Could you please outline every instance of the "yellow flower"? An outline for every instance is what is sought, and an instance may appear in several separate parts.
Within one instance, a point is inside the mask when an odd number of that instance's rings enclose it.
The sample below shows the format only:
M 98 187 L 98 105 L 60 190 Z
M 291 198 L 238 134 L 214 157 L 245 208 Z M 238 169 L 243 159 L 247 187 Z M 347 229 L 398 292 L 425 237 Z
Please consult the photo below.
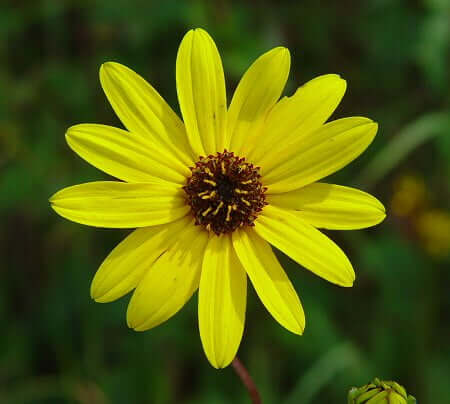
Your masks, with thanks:
M 431 209 L 418 213 L 416 220 L 416 228 L 419 236 L 427 252 L 431 255 L 437 258 L 444 258 L 450 253 L 450 214 L 448 211 L 436 209 Z
M 364 151 L 376 135 L 377 124 L 367 118 L 355 117 L 341 119 L 325 124 L 343 96 L 347 84 L 339 76 L 331 74 L 318 77 L 298 89 L 293 96 L 279 100 L 289 74 L 290 54 L 286 48 L 278 47 L 260 56 L 244 74 L 227 109 L 226 90 L 221 59 L 212 38 L 202 29 L 188 31 L 181 43 L 176 60 L 176 85 L 184 124 L 152 86 L 131 70 L 117 63 L 107 62 L 100 69 L 101 84 L 113 108 L 127 130 L 93 124 L 81 124 L 69 128 L 66 135 L 68 145 L 86 161 L 123 182 L 100 181 L 68 187 L 56 193 L 50 200 L 54 210 L 66 219 L 92 226 L 114 228 L 138 228 L 117 246 L 101 265 L 92 282 L 91 295 L 97 302 L 110 302 L 135 289 L 127 310 L 127 325 L 137 331 L 147 330 L 162 323 L 179 311 L 197 289 L 200 338 L 207 356 L 214 368 L 226 367 L 235 356 L 243 334 L 246 306 L 247 275 L 266 308 L 281 325 L 296 334 L 303 334 L 305 319 L 300 300 L 271 248 L 271 244 L 317 275 L 339 286 L 351 287 L 355 277 L 351 264 L 339 247 L 317 229 L 359 229 L 377 224 L 386 216 L 382 204 L 372 196 L 352 188 L 316 182 L 342 168 Z
M 425 184 L 423 180 L 420 176 L 413 174 L 405 174 L 396 179 L 394 183 L 394 191 L 392 196 L 390 209 L 393 214 L 403 218 L 414 214 L 419 210 L 423 208 L 427 201 L 427 192 Z

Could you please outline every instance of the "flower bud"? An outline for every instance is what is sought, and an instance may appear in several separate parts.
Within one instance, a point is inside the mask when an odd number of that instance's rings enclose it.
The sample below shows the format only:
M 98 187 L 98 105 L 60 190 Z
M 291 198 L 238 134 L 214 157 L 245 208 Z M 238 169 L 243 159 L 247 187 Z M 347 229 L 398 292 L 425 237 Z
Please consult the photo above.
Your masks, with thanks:
M 406 390 L 399 384 L 393 381 L 382 381 L 377 378 L 375 378 L 372 382 L 359 388 L 353 387 L 348 394 L 348 404 L 415 404 L 416 402 L 415 398 L 411 395 L 407 395 Z

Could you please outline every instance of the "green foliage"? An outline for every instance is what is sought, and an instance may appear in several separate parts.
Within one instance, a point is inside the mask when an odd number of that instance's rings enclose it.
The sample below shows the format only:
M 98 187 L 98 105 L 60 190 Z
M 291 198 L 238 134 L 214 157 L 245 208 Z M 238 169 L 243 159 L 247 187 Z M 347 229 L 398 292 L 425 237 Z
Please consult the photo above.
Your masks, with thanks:
M 405 172 L 419 173 L 426 181 L 429 203 L 442 210 L 449 209 L 450 142 L 449 129 L 449 2 L 444 0 L 380 0 L 333 2 L 307 2 L 165 1 L 44 0 L 31 2 L 6 0 L 0 4 L 0 216 L 0 251 L 1 257 L 0 312 L 3 328 L 0 337 L 0 404 L 230 403 L 248 403 L 246 393 L 230 368 L 219 372 L 211 368 L 202 352 L 196 319 L 196 297 L 173 320 L 149 332 L 138 333 L 128 330 L 124 319 L 128 297 L 107 305 L 95 304 L 89 297 L 89 282 L 104 257 L 125 236 L 126 232 L 88 228 L 65 221 L 49 209 L 48 196 L 65 186 L 107 177 L 74 155 L 65 143 L 64 131 L 75 123 L 91 122 L 120 125 L 102 92 L 98 78 L 99 64 L 111 60 L 126 64 L 147 78 L 177 111 L 174 71 L 177 46 L 187 28 L 204 26 L 216 40 L 223 56 L 230 95 L 243 71 L 258 54 L 278 44 L 291 48 L 293 64 L 287 93 L 318 74 L 338 73 L 348 80 L 348 93 L 334 116 L 367 115 L 380 123 L 379 134 L 366 154 L 331 179 L 344 185 L 358 182 L 362 189 L 370 190 L 388 206 L 388 220 L 374 230 L 330 234 L 349 255 L 357 271 L 357 281 L 352 289 L 341 289 L 320 280 L 282 256 L 282 260 L 302 300 L 308 320 L 303 338 L 290 334 L 275 323 L 250 291 L 246 329 L 240 353 L 267 403 L 342 403 L 350 386 L 364 384 L 376 374 L 398 381 L 422 403 L 444 403 L 450 396 L 448 257 L 429 256 L 415 230 L 413 217 L 396 218 L 389 209 L 396 177 Z

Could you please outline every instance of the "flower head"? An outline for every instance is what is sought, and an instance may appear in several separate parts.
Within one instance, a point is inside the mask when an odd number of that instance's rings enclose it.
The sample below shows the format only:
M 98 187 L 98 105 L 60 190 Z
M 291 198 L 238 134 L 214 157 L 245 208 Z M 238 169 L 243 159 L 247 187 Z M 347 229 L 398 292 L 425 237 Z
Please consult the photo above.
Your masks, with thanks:
M 154 88 L 141 77 L 126 67 L 114 62 L 105 63 L 100 70 L 101 84 L 113 108 L 127 130 L 94 124 L 81 124 L 69 128 L 66 135 L 69 146 L 85 160 L 121 181 L 92 182 L 66 188 L 56 193 L 50 200 L 54 210 L 66 219 L 93 226 L 115 228 L 137 228 L 114 249 L 101 265 L 92 282 L 91 295 L 98 302 L 113 301 L 134 290 L 127 312 L 127 324 L 138 332 L 149 329 L 171 318 L 199 288 L 198 309 L 200 335 L 205 352 L 212 365 L 218 368 L 227 366 L 235 356 L 243 334 L 246 305 L 247 275 L 267 310 L 283 327 L 297 334 L 302 334 L 305 326 L 304 312 L 297 294 L 271 248 L 271 244 L 317 275 L 340 286 L 352 286 L 355 276 L 351 264 L 339 247 L 317 229 L 359 229 L 377 224 L 385 218 L 384 208 L 374 197 L 353 188 L 316 182 L 348 164 L 367 148 L 376 134 L 377 124 L 366 118 L 352 117 L 325 123 L 339 103 L 345 91 L 346 81 L 333 74 L 321 76 L 300 87 L 291 97 L 280 98 L 289 73 L 290 55 L 286 48 L 278 47 L 264 54 L 253 63 L 241 79 L 228 108 L 222 62 L 212 38 L 202 29 L 188 31 L 181 43 L 176 60 L 176 82 L 182 122 Z
M 348 404 L 415 404 L 416 402 L 415 398 L 407 393 L 403 386 L 394 381 L 383 381 L 375 377 L 372 382 L 359 388 L 353 387 L 348 394 Z

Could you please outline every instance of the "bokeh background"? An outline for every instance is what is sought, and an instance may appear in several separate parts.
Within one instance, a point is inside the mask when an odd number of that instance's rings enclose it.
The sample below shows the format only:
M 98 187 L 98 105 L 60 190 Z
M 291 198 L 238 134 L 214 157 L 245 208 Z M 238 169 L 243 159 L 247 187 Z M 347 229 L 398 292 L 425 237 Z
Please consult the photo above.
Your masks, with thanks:
M 196 320 L 196 297 L 174 318 L 150 332 L 136 333 L 128 329 L 124 320 L 128 296 L 111 304 L 95 304 L 89 297 L 90 282 L 102 259 L 128 232 L 124 231 L 95 229 L 68 222 L 51 211 L 47 197 L 64 186 L 108 178 L 73 154 L 65 143 L 64 132 L 71 124 L 91 122 L 121 126 L 102 92 L 98 78 L 99 64 L 112 60 L 126 64 L 149 80 L 178 112 L 174 75 L 177 47 L 184 33 L 192 27 L 204 27 L 215 39 L 222 54 L 230 95 L 243 72 L 258 55 L 274 46 L 283 45 L 291 49 L 293 64 L 286 94 L 292 94 L 299 85 L 320 74 L 338 73 L 348 80 L 347 95 L 332 118 L 355 115 L 369 116 L 380 123 L 379 133 L 367 152 L 328 181 L 359 187 L 376 195 L 388 207 L 387 221 L 370 230 L 329 233 L 348 254 L 357 270 L 357 281 L 352 289 L 340 289 L 314 276 L 279 254 L 302 300 L 307 316 L 307 329 L 302 338 L 289 333 L 274 322 L 250 290 L 245 334 L 239 353 L 260 388 L 265 403 L 301 404 L 344 403 L 349 387 L 364 384 L 375 376 L 399 381 L 424 404 L 450 403 L 450 267 L 450 186 L 450 1 L 428 0 L 254 1 L 136 1 L 2 0 L 0 7 L 0 320 L 0 404 L 248 403 L 246 392 L 230 367 L 218 372 L 209 365 L 201 349 Z

